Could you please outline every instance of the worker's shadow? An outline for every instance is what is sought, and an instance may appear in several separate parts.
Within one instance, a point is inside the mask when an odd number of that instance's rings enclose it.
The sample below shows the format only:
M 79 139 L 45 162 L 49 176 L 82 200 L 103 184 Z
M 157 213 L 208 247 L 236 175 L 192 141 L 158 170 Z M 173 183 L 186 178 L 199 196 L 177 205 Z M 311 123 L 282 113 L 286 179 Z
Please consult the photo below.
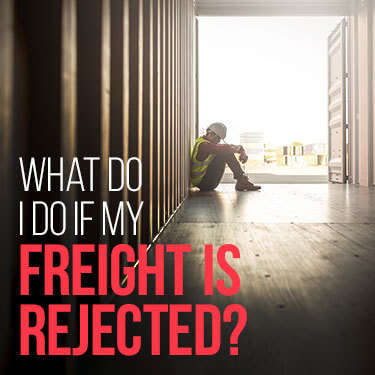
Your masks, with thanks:
M 235 191 L 233 186 L 229 187 L 234 189 L 223 192 L 219 190 L 212 194 L 212 198 L 215 207 L 214 212 L 218 222 L 245 222 L 249 221 L 253 211 L 258 207 L 259 209 L 259 195 L 255 192 L 243 192 Z
M 225 184 L 227 185 L 217 187 L 219 189 L 208 191 L 201 191 L 198 189 L 191 189 L 189 207 L 186 207 L 190 214 L 194 216 L 194 222 L 210 222 L 214 223 L 227 222 L 235 222 L 242 218 L 248 218 L 250 209 L 259 205 L 256 192 L 239 192 L 234 190 L 234 186 L 231 184 Z
M 226 213 L 230 206 L 230 200 L 228 200 L 228 194 L 220 189 L 219 190 L 201 191 L 197 188 L 192 188 L 189 193 L 189 204 L 185 207 L 186 214 L 188 214 L 188 210 L 192 221 L 196 222 L 204 222 L 217 223 L 225 221 L 227 215 Z
M 253 191 L 247 192 L 242 192 L 234 190 L 234 187 L 231 183 L 225 188 L 211 193 L 212 197 L 211 199 L 215 201 L 216 213 L 219 220 L 226 222 L 249 221 L 252 211 L 259 207 L 259 197 L 258 192 Z

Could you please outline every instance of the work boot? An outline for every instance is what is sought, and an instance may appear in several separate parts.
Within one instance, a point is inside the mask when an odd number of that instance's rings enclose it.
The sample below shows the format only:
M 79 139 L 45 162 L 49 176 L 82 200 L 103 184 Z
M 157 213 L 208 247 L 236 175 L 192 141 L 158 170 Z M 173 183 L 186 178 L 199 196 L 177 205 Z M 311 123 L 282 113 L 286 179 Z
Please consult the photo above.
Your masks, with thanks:
M 236 185 L 235 184 L 235 189 L 238 191 L 255 191 L 261 189 L 261 186 L 257 186 L 250 182 L 247 176 L 243 175 L 242 177 L 238 179 Z

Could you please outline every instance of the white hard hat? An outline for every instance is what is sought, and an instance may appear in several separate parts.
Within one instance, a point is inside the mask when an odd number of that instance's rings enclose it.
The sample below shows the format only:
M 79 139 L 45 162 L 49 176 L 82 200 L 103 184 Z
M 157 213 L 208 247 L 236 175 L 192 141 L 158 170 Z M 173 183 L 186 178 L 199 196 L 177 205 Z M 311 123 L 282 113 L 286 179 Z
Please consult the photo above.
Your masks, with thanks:
M 227 130 L 226 126 L 223 123 L 217 122 L 210 124 L 207 129 L 210 130 L 216 134 L 222 139 L 225 139 Z

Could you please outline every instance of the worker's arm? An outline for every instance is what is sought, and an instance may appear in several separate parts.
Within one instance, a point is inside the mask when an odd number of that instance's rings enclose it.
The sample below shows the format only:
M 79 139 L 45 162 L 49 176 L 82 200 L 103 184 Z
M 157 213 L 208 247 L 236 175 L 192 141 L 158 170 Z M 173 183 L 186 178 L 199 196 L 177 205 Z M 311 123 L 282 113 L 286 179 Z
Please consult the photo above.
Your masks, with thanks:
M 221 154 L 236 153 L 240 153 L 245 151 L 241 145 L 225 144 L 217 144 L 209 142 L 204 142 L 199 145 L 198 153 L 211 154 Z
M 226 154 L 233 153 L 235 152 L 232 146 L 233 145 L 225 144 L 217 144 L 209 142 L 204 142 L 199 145 L 198 152 L 198 157 L 202 155 L 206 155 L 206 158 L 208 154 Z
M 241 145 L 237 145 L 231 144 L 230 146 L 232 147 L 233 151 L 233 153 L 238 153 L 245 152 L 243 146 Z
M 209 154 L 221 154 L 240 153 L 240 157 L 242 155 L 246 156 L 246 160 L 247 160 L 247 156 L 242 146 L 241 145 L 221 144 L 216 144 L 209 142 L 204 142 L 200 144 L 198 149 L 197 160 L 202 161 L 206 159 Z

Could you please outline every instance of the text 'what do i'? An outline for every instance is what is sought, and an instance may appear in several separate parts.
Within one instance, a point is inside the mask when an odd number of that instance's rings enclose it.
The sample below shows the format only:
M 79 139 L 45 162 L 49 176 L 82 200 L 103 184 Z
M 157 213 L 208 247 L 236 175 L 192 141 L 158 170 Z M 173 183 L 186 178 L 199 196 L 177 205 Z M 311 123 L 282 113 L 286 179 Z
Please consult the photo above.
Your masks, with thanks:
M 86 227 L 98 216 L 102 235 L 125 235 L 128 222 L 132 227 L 131 234 L 137 236 L 137 225 L 143 205 L 143 201 L 135 204 L 128 201 L 121 201 L 116 204 L 112 203 L 110 208 L 108 201 L 101 201 L 99 211 L 95 208 L 98 203 L 90 200 L 82 201 L 74 201 L 73 214 L 67 213 L 67 207 L 63 201 L 58 201 L 48 204 L 43 201 L 37 200 L 31 202 L 29 207 L 25 207 L 22 200 L 19 205 L 19 232 L 22 236 L 25 230 L 24 211 L 31 212 L 31 234 L 35 236 L 50 234 L 57 236 L 64 235 L 68 227 L 73 229 L 75 235 L 85 235 Z M 94 191 L 101 188 L 95 185 L 95 170 L 103 168 L 102 160 L 98 157 L 83 157 L 80 165 L 78 158 L 74 158 L 67 168 L 66 161 L 61 157 L 54 161 L 49 157 L 44 157 L 38 165 L 35 158 L 31 158 L 28 166 L 20 156 L 20 168 L 24 191 L 31 191 L 34 187 L 37 192 L 44 190 L 42 185 L 46 185 L 48 191 L 52 191 L 52 182 L 54 182 L 54 190 L 61 191 L 69 191 L 76 185 L 80 191 Z M 125 189 L 136 193 L 142 186 L 142 164 L 138 158 L 128 158 L 126 165 L 121 158 L 109 158 L 105 166 L 108 177 L 108 191 L 121 191 Z M 137 179 L 134 184 L 129 180 L 130 172 L 136 172 Z M 85 172 L 87 182 L 82 176 L 83 168 Z M 67 217 L 71 217 L 71 221 L 67 223 Z

